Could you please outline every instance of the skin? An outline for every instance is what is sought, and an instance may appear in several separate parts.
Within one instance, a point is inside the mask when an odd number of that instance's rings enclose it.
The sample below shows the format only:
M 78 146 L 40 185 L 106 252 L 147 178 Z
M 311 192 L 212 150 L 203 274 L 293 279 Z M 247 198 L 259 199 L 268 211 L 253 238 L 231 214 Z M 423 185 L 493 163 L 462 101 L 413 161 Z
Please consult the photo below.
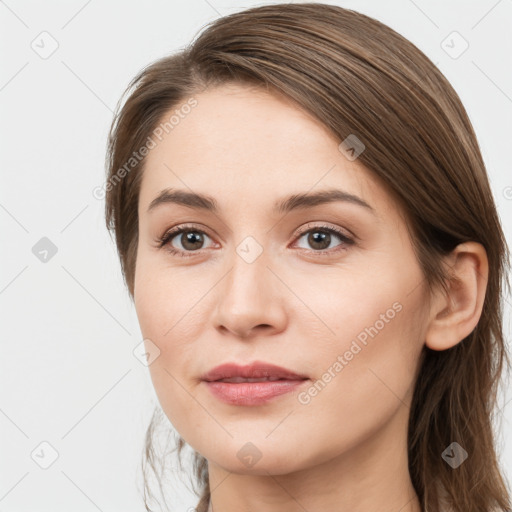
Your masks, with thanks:
M 139 233 L 134 300 L 142 335 L 161 351 L 148 368 L 162 408 L 183 439 L 208 460 L 211 495 L 210 510 L 229 512 L 363 511 L 416 512 L 421 510 L 407 468 L 407 423 L 419 357 L 424 346 L 443 351 L 461 341 L 478 324 L 487 280 L 487 257 L 481 245 L 471 242 L 458 246 L 446 261 L 459 281 L 450 288 L 450 295 L 434 292 L 428 302 L 425 282 L 398 204 L 390 190 L 356 160 L 351 161 L 337 148 L 340 142 L 316 120 L 283 97 L 243 85 L 222 85 L 196 95 L 198 103 L 147 156 L 139 200 Z M 200 378 L 203 373 L 224 362 L 248 363 L 255 360 L 271 362 L 310 377 L 306 390 L 330 369 L 335 376 L 307 403 L 300 403 L 297 390 L 255 407 L 230 405 L 217 400 Z M 375 211 L 347 202 L 336 202 L 281 214 L 272 211 L 273 202 L 296 193 L 311 193 L 330 188 L 342 189 L 365 200 Z M 146 211 L 152 200 L 167 187 L 214 196 L 220 207 L 219 214 L 170 203 Z M 338 372 L 331 370 L 339 355 L 343 356 L 360 333 L 377 322 L 394 304 L 402 306 L 349 362 Z M 171 228 L 187 223 L 204 235 L 195 245 L 188 245 L 184 234 L 173 237 L 172 246 L 193 256 L 183 258 L 158 247 L 157 240 Z M 346 244 L 333 233 L 323 247 L 310 238 L 323 224 L 357 236 L 355 244 Z M 236 253 L 237 246 L 249 235 L 261 246 L 262 254 L 250 264 Z M 236 455 L 243 446 L 260 459 L 251 466 Z

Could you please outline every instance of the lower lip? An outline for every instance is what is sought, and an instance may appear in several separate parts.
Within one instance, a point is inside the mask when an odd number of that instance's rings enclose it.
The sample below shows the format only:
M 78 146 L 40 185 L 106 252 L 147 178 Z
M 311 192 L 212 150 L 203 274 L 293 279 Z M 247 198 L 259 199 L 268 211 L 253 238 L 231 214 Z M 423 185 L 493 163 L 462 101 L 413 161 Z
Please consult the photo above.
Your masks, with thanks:
M 211 392 L 219 399 L 229 404 L 249 406 L 254 405 L 260 405 L 267 402 L 273 398 L 293 391 L 310 379 L 304 379 L 302 380 L 285 380 L 273 381 L 251 382 L 234 383 L 215 381 L 206 383 Z

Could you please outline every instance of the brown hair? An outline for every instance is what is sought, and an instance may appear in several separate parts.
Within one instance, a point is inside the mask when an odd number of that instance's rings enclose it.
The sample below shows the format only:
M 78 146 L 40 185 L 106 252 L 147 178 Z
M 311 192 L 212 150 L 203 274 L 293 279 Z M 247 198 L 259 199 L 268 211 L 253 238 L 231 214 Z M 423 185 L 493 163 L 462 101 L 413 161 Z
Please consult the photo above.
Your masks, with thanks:
M 106 221 L 108 229 L 114 231 L 125 282 L 132 298 L 138 239 L 138 199 L 144 159 L 132 162 L 128 173 L 126 164 L 173 108 L 207 88 L 231 82 L 255 85 L 284 94 L 324 124 L 341 142 L 352 133 L 366 145 L 358 160 L 388 185 L 403 206 L 417 257 L 431 292 L 436 284 L 445 288 L 449 275 L 441 261 L 459 242 L 474 241 L 481 243 L 488 254 L 489 276 L 482 314 L 474 331 L 450 350 L 434 351 L 424 345 L 410 413 L 408 436 L 409 472 L 424 511 L 441 512 L 444 499 L 455 512 L 505 510 L 510 507 L 509 491 L 498 464 L 492 420 L 497 403 L 498 386 L 505 363 L 510 364 L 502 331 L 503 286 L 508 283 L 509 254 L 475 134 L 459 97 L 441 72 L 416 46 L 387 26 L 363 14 L 335 6 L 316 3 L 261 5 L 212 21 L 189 46 L 146 67 L 130 83 L 124 94 L 134 88 L 121 109 L 119 103 L 110 133 L 107 158 Z M 206 459 L 195 452 L 195 472 L 202 496 L 196 510 L 206 512 L 210 496 Z M 455 440 L 470 456 L 455 470 L 442 459 L 441 453 Z M 152 443 L 153 418 L 147 432 L 144 458 L 154 470 L 157 458 Z M 178 456 L 185 443 L 178 439 Z

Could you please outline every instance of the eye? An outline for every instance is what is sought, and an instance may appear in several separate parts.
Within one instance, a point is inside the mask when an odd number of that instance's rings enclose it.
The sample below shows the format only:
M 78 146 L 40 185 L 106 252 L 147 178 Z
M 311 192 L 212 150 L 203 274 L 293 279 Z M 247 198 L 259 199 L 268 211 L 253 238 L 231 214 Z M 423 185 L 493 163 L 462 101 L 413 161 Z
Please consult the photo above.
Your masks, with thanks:
M 346 246 L 354 244 L 354 240 L 350 238 L 343 232 L 337 228 L 326 226 L 316 226 L 312 228 L 308 225 L 306 230 L 301 232 L 298 239 L 299 241 L 307 235 L 306 239 L 306 243 L 310 245 L 313 249 L 312 250 L 305 248 L 310 252 L 321 254 L 328 253 L 328 254 L 342 250 L 346 250 Z M 338 245 L 336 249 L 332 250 L 332 245 L 331 244 L 337 237 L 342 243 Z
M 160 238 L 157 241 L 159 249 L 165 246 L 167 251 L 174 255 L 185 257 L 189 257 L 193 256 L 204 248 L 205 238 L 210 238 L 204 231 L 192 226 L 181 225 L 168 231 Z M 296 240 L 300 240 L 307 235 L 306 241 L 313 249 L 308 249 L 303 247 L 299 247 L 315 254 L 331 254 L 342 250 L 346 250 L 348 246 L 354 244 L 354 240 L 337 228 L 325 225 L 312 227 L 308 224 L 306 229 L 301 232 Z M 333 249 L 331 244 L 336 238 L 342 242 Z M 181 247 L 176 247 L 173 242 L 175 240 Z
M 203 249 L 204 241 L 205 237 L 210 238 L 205 232 L 194 227 L 180 226 L 167 231 L 158 241 L 158 247 L 161 248 L 167 245 L 166 249 L 172 254 L 185 257 L 193 256 L 195 252 Z M 173 244 L 174 238 L 182 246 L 176 248 Z

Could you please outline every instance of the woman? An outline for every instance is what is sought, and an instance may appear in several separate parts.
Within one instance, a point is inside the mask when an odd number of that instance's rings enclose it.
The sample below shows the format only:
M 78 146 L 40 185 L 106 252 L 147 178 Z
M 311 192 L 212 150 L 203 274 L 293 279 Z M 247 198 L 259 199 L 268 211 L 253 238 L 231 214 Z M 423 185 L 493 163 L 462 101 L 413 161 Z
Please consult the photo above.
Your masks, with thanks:
M 213 21 L 188 48 L 149 65 L 129 84 L 129 96 L 114 120 L 109 140 L 106 221 L 115 236 L 123 272 L 143 333 L 151 376 L 162 410 L 181 437 L 177 447 L 192 446 L 201 495 L 197 511 L 389 511 L 414 512 L 507 510 L 511 501 L 496 457 L 492 418 L 501 371 L 508 359 L 502 329 L 502 290 L 508 266 L 508 251 L 475 135 L 459 97 L 438 69 L 413 44 L 375 19 L 339 7 L 313 3 L 270 5 L 250 9 Z M 156 468 L 152 440 L 153 422 L 148 429 L 147 459 Z

